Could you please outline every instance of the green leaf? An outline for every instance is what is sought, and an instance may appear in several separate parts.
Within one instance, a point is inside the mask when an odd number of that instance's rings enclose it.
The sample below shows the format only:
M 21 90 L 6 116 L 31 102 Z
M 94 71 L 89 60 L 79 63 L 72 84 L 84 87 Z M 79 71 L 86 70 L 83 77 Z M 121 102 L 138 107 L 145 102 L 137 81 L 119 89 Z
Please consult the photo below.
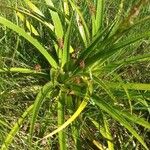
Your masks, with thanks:
M 39 34 L 32 24 L 25 18 L 25 16 L 18 12 L 16 13 L 17 15 L 20 19 L 22 21 L 26 23 L 26 26 L 30 32 L 31 33 L 35 35 L 35 36 L 39 36 Z
M 2 145 L 1 150 L 8 150 L 8 148 L 15 136 L 21 127 L 21 126 L 23 123 L 23 122 L 27 115 L 28 115 L 32 112 L 33 108 L 33 105 L 31 105 L 31 106 L 27 108 L 25 112 L 23 114 L 14 125 L 11 130 L 6 137 L 4 143 Z
M 111 139 L 111 140 L 107 140 L 108 145 L 108 149 L 110 150 L 114 150 L 114 145 L 112 141 L 110 141 L 113 139 L 111 134 L 110 127 L 108 126 L 110 126 L 106 118 L 103 116 L 104 124 L 105 129 L 107 137 L 107 139 Z
M 110 36 L 114 34 L 115 34 L 115 33 L 118 29 L 120 25 L 121 20 L 122 18 L 120 17 L 122 17 L 124 2 L 126 0 L 121 0 L 120 3 L 117 14 L 116 14 L 115 18 L 116 22 L 112 31 L 110 35 Z
M 53 31 L 51 31 L 55 28 L 54 27 L 50 22 L 44 21 L 46 20 L 43 16 L 43 18 L 37 15 L 33 14 L 29 11 L 25 9 L 22 10 L 22 9 L 10 7 L 8 6 L 0 6 L 1 7 L 4 9 L 8 9 L 13 10 L 16 12 L 18 12 L 24 15 L 25 15 L 29 16 L 33 18 L 44 25 L 44 26 L 48 27 L 49 31 L 50 34 L 54 41 L 56 41 L 56 37 Z M 52 6 L 51 10 L 53 8 Z
M 101 51 L 96 53 L 92 56 L 88 58 L 87 58 L 85 62 L 87 66 L 91 65 L 101 59 L 102 61 L 103 62 L 110 57 L 120 50 L 131 44 L 132 44 L 144 38 L 149 37 L 150 37 L 150 31 L 148 31 L 144 33 L 136 36 L 137 37 L 130 37 L 125 40 L 121 42 L 117 42 L 116 44 L 109 46 L 109 48 L 107 48 Z
M 129 113 L 124 111 L 120 111 L 122 110 L 116 108 L 116 112 L 117 112 L 124 117 L 129 120 L 144 127 L 148 129 L 150 129 L 150 123 L 148 122 L 143 118 L 137 117 L 137 116 L 133 114 L 132 115 Z
M 116 66 L 121 65 L 119 64 L 124 65 L 129 65 L 127 64 L 131 65 L 129 64 L 134 63 L 146 61 L 150 61 L 150 54 L 142 54 L 144 55 L 131 56 L 130 58 L 126 58 L 119 61 L 116 61 L 112 64 L 110 65 L 114 66 L 112 65 Z
M 24 0 L 25 2 L 30 8 L 32 10 L 37 14 L 43 17 L 44 17 L 44 15 L 33 3 L 29 0 Z
M 73 0 L 71 0 L 69 1 L 74 11 L 75 10 L 76 11 L 80 18 L 84 29 L 84 31 L 82 30 L 80 30 L 81 38 L 82 36 L 84 43 L 85 41 L 86 48 L 87 46 L 90 42 L 90 35 L 88 27 L 82 14 L 79 9 L 74 2 L 71 1 Z M 85 35 L 85 36 L 82 35 L 86 34 Z M 84 32 L 86 33 L 81 33 Z
M 150 88 L 150 84 L 138 83 L 123 83 L 117 82 L 119 83 L 115 82 L 108 82 L 106 83 L 108 87 L 109 86 L 110 88 L 117 89 L 122 89 L 126 88 L 124 89 L 137 90 L 148 90 L 149 92 Z
M 109 86 L 107 86 L 107 84 L 95 76 L 93 76 L 93 80 L 97 83 L 98 83 L 99 86 L 103 88 L 101 89 L 104 89 L 106 92 L 114 102 L 116 102 L 116 98 L 115 97 L 111 91 Z
M 95 19 L 96 23 L 96 32 L 99 30 L 103 31 L 102 30 L 103 19 L 104 13 L 104 0 L 97 0 L 97 4 L 96 15 L 96 21 Z
M 74 114 L 62 125 L 52 132 L 44 137 L 43 139 L 46 139 L 53 136 L 55 134 L 61 131 L 74 121 L 81 113 L 85 108 L 87 106 L 89 98 L 87 94 L 87 92 L 82 102 Z
M 65 99 L 64 92 L 63 94 L 60 90 L 59 92 L 60 92 L 57 98 L 58 102 L 57 112 L 58 122 L 58 127 L 62 125 L 64 123 L 65 119 L 65 102 L 64 104 Z M 63 143 L 66 143 L 66 135 L 65 131 L 60 131 L 58 134 L 59 143 L 60 149 L 60 150 L 64 150 L 68 149 L 66 148 L 66 144 Z
M 69 61 L 70 49 L 70 40 L 72 25 L 73 21 L 73 17 L 72 15 L 71 20 L 66 33 L 65 36 L 64 45 L 63 52 L 62 63 L 62 67 Z
M 48 93 L 51 93 L 53 88 L 54 88 L 52 82 L 49 82 L 43 86 L 37 96 L 33 105 L 33 112 L 32 117 L 30 123 L 30 142 L 31 142 L 33 134 L 34 129 L 34 125 L 36 121 L 37 116 L 40 108 L 44 100 Z
M 10 21 L 2 17 L 0 17 L 0 24 L 4 25 L 5 26 L 6 26 L 14 31 L 25 38 L 27 40 L 33 45 L 37 48 L 37 49 L 47 60 L 51 65 L 52 67 L 57 68 L 57 64 L 56 62 L 52 57 L 42 45 L 35 39 L 31 36 L 26 33 L 23 29 L 18 26 L 14 24 Z
M 52 18 L 52 20 L 54 24 L 55 32 L 58 39 L 63 39 L 64 33 L 62 24 L 59 16 L 58 13 L 51 10 L 49 10 Z M 54 6 L 53 2 L 51 1 L 53 0 L 45 0 L 46 4 L 49 6 Z
M 106 112 L 115 119 L 119 122 L 126 128 L 127 128 L 130 133 L 136 138 L 137 138 L 138 141 L 144 146 L 146 150 L 148 150 L 148 148 L 143 140 L 132 127 L 129 123 L 124 117 L 119 114 L 121 113 L 118 113 L 114 107 L 110 104 L 109 104 L 105 101 L 101 99 L 100 98 L 93 94 L 92 98 L 96 105 L 101 109 Z
M 86 49 L 81 52 L 78 60 L 80 60 L 84 59 L 84 60 L 93 53 L 97 52 L 95 50 L 97 46 L 100 42 L 102 43 L 106 37 L 106 40 L 113 27 L 115 23 L 116 22 L 112 23 L 113 24 L 107 27 L 107 28 L 102 31 L 97 32 L 97 33 L 90 44 Z
M 19 72 L 17 73 L 30 74 L 41 74 L 46 75 L 46 74 L 42 72 L 38 72 L 35 70 L 24 68 L 18 68 L 15 67 L 11 68 L 2 68 L 0 69 L 0 73 L 8 73 L 6 72 L 10 73 L 8 72 L 14 73 Z
M 9 129 L 11 129 L 11 127 L 4 121 L 0 119 L 0 125 L 1 127 L 5 127 Z

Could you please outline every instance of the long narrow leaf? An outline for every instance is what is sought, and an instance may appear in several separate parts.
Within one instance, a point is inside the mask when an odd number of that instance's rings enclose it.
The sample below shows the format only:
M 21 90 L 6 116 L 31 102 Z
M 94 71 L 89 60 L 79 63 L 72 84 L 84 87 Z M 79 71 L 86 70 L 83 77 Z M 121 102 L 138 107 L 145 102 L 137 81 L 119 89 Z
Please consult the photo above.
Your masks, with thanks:
M 138 90 L 146 90 L 150 91 L 150 84 L 138 83 L 123 83 L 117 82 L 119 83 L 115 82 L 111 82 L 109 83 L 110 82 L 106 83 L 110 88 L 117 89 L 121 89 L 126 88 L 124 89 Z
M 30 142 L 31 142 L 33 134 L 34 129 L 34 125 L 36 121 L 37 116 L 41 105 L 42 105 L 43 102 L 46 97 L 47 94 L 52 92 L 53 85 L 52 82 L 48 82 L 47 84 L 43 86 L 43 87 L 38 94 L 33 105 L 33 112 L 30 124 Z
M 101 30 L 102 27 L 103 22 L 104 10 L 104 0 L 97 0 L 97 4 L 96 15 L 96 32 L 100 29 L 101 31 L 102 29 Z
M 27 40 L 33 45 L 34 45 L 41 54 L 43 54 L 43 55 L 51 65 L 52 67 L 57 68 L 57 64 L 56 62 L 52 57 L 40 43 L 35 39 L 31 36 L 26 33 L 23 29 L 18 26 L 14 24 L 10 21 L 2 17 L 0 17 L 0 24 L 4 25 L 5 26 L 6 26 L 14 31 L 25 38 Z
M 114 102 L 116 102 L 116 98 L 115 97 L 111 91 L 109 87 L 110 86 L 106 86 L 108 85 L 104 83 L 106 82 L 104 82 L 98 78 L 94 76 L 93 77 L 94 81 L 97 83 L 98 83 L 99 86 L 102 87 L 102 90 L 103 88 L 106 92 Z
M 56 35 L 58 39 L 62 39 L 64 35 L 63 27 L 59 16 L 58 13 L 51 10 L 50 11 L 50 12 L 54 25 Z M 45 0 L 47 5 L 50 6 L 54 6 L 54 5 L 52 1 L 53 0 Z
M 43 17 L 44 17 L 44 15 L 33 3 L 29 0 L 24 0 L 25 2 L 30 8 L 32 10 L 39 15 Z
M 87 106 L 89 98 L 88 99 L 87 94 L 84 98 L 84 99 L 74 114 L 62 125 L 52 132 L 43 138 L 44 139 L 46 139 L 53 136 L 55 134 L 61 131 L 74 121 L 81 113 L 85 108 Z
M 62 68 L 65 64 L 66 63 L 69 61 L 70 47 L 70 41 L 71 31 L 72 27 L 73 17 L 72 18 L 69 25 L 65 36 L 64 45 L 63 51 L 62 64 Z
M 134 137 L 137 138 L 138 141 L 144 146 L 146 150 L 148 150 L 148 148 L 144 141 L 143 140 L 132 127 L 124 118 L 125 117 L 122 117 L 109 103 L 108 105 L 105 101 L 98 99 L 100 98 L 95 95 L 93 95 L 93 99 L 96 105 L 106 112 L 115 119 L 119 122 L 126 128 L 127 128 L 129 132 L 131 132 Z
M 6 72 L 10 73 L 8 72 L 14 73 L 19 72 L 17 73 L 30 74 L 41 74 L 46 75 L 46 74 L 42 72 L 38 72 L 35 70 L 24 68 L 19 68 L 13 67 L 15 68 L 2 68 L 0 69 L 0 73 L 8 73 Z
M 131 121 L 144 127 L 148 129 L 150 129 L 150 123 L 145 120 L 142 118 L 137 117 L 137 116 L 132 114 L 132 116 L 130 113 L 122 111 L 118 109 L 116 109 L 117 112 L 124 117 Z
M 75 9 L 81 20 L 83 25 L 86 37 L 86 45 L 88 45 L 90 41 L 90 35 L 89 30 L 86 23 L 84 18 L 82 14 L 78 8 L 75 3 L 70 0 L 71 1 L 69 1 L 73 9 L 74 8 Z M 82 40 L 85 41 L 85 39 Z
M 21 126 L 23 123 L 23 122 L 27 115 L 31 113 L 33 109 L 33 105 L 31 105 L 31 106 L 27 108 L 25 112 L 23 114 L 14 125 L 11 130 L 6 137 L 6 138 L 3 144 L 2 145 L 1 150 L 8 150 L 8 148 L 15 136 L 19 130 Z
M 30 32 L 31 34 L 32 32 L 35 36 L 39 36 L 39 34 L 32 24 L 25 18 L 25 16 L 18 12 L 16 13 L 18 17 L 19 17 L 21 21 L 25 22 L 27 27 Z
M 138 35 L 135 37 L 131 37 L 122 42 L 117 43 L 113 45 L 109 48 L 107 48 L 104 50 L 94 54 L 92 57 L 88 58 L 87 58 L 86 62 L 87 66 L 91 65 L 101 59 L 102 59 L 102 63 L 104 61 L 113 55 L 120 50 L 126 47 L 126 46 L 130 46 L 129 45 L 134 43 L 144 38 L 150 37 L 150 31 L 149 31 L 147 32 L 146 32 L 140 35 Z

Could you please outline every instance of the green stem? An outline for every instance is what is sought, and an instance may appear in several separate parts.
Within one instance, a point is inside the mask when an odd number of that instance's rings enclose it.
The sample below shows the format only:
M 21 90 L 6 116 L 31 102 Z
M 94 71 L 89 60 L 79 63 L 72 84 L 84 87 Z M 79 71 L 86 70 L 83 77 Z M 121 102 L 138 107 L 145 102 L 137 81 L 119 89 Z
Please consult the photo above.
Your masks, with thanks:
M 72 128 L 72 132 L 73 138 L 75 142 L 75 150 L 82 150 L 81 142 L 80 133 L 78 122 L 79 121 L 75 121 L 73 124 Z
M 60 92 L 62 91 L 60 91 L 58 99 L 58 127 L 62 125 L 64 122 L 64 100 L 63 102 L 64 99 L 63 94 Z M 59 142 L 60 148 L 60 150 L 66 150 L 67 149 L 66 146 L 66 136 L 64 131 L 63 130 L 59 132 L 58 135 Z

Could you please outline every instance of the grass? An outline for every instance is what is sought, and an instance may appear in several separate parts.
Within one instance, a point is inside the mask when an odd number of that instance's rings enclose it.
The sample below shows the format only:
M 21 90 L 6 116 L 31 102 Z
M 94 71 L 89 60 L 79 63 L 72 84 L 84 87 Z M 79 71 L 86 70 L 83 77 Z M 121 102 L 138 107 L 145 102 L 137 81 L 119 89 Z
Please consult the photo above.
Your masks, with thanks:
M 0 96 L 1 100 L 0 107 L 0 142 L 2 150 L 11 149 L 58 149 L 62 150 L 71 149 L 98 149 L 102 150 L 107 149 L 148 149 L 150 143 L 148 136 L 150 127 L 149 118 L 150 109 L 149 108 L 150 93 L 149 74 L 149 64 L 150 56 L 149 52 L 150 38 L 150 33 L 149 1 L 144 0 L 134 1 L 126 1 L 122 0 L 114 1 L 107 1 L 101 0 L 91 1 L 85 0 L 81 1 L 67 0 L 57 2 L 52 0 L 36 1 L 25 0 L 20 2 L 2 1 L 0 8 L 1 9 L 0 16 L 0 65 Z

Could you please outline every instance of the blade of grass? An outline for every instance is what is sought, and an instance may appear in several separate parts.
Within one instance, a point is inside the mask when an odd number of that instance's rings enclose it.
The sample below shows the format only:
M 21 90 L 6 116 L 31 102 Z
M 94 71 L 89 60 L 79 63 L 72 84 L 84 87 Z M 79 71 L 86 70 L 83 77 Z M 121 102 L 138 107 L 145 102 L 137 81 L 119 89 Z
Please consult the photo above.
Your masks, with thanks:
M 52 132 L 46 136 L 41 139 L 46 139 L 53 136 L 55 134 L 61 131 L 74 121 L 81 113 L 85 108 L 87 106 L 89 98 L 88 97 L 87 92 L 82 102 L 74 114 L 62 125 Z
M 49 11 L 51 15 L 54 26 L 54 31 L 56 35 L 58 43 L 58 45 L 55 44 L 55 48 L 60 61 L 61 63 L 62 59 L 62 52 L 63 44 L 64 40 L 63 42 L 64 32 L 63 27 L 61 21 L 61 20 L 57 12 L 55 12 L 49 9 Z M 50 0 L 45 0 L 45 1 L 48 6 L 53 6 L 54 8 L 54 5 L 52 1 Z
M 68 62 L 69 62 L 70 48 L 70 40 L 72 25 L 73 21 L 73 17 L 72 15 L 71 20 L 68 27 L 67 31 L 65 35 L 64 44 L 63 52 L 62 63 L 62 67 Z
M 97 0 L 97 4 L 96 13 L 96 21 L 95 19 L 96 23 L 96 31 L 97 33 L 100 29 L 102 32 L 102 28 L 104 13 L 104 0 Z
M 38 14 L 33 14 L 33 13 L 26 9 L 12 8 L 14 7 L 4 6 L 0 6 L 0 8 L 14 10 L 16 12 L 18 12 L 25 15 L 29 16 L 35 19 L 39 22 L 43 24 L 44 26 L 48 27 L 50 34 L 52 37 L 54 41 L 56 41 L 56 37 L 54 32 L 52 31 L 54 28 L 54 27 L 50 22 L 44 21 L 47 20 L 43 17 L 42 19 L 42 17 L 37 15 Z M 52 6 L 51 10 L 53 8 Z
M 112 31 L 110 35 L 111 36 L 117 31 L 119 26 L 120 26 L 121 16 L 123 12 L 124 1 L 126 0 L 121 0 L 118 10 L 118 12 L 115 17 L 116 22 Z
M 69 15 L 69 4 L 68 0 L 64 0 L 63 6 L 64 8 L 64 13 L 67 15 Z
M 55 30 L 56 35 L 58 39 L 63 39 L 64 33 L 62 24 L 59 16 L 58 13 L 51 10 L 49 10 L 54 24 Z M 52 1 L 53 0 L 45 0 L 46 4 L 49 6 L 53 6 L 54 8 L 54 5 Z
M 3 127 L 3 126 L 9 129 L 11 129 L 11 127 L 4 121 L 0 119 L 0 126 Z
M 104 126 L 102 126 L 96 121 L 91 118 L 90 119 L 92 122 L 96 127 L 102 135 L 107 141 L 108 147 L 109 150 L 114 150 L 114 145 L 112 141 L 113 139 L 110 131 L 108 122 L 104 115 L 103 114 L 103 118 Z
M 91 17 L 91 19 L 92 25 L 91 23 L 92 27 L 92 37 L 94 37 L 97 31 L 96 28 L 96 15 L 97 11 L 96 8 L 95 3 L 91 1 L 87 1 L 88 9 L 89 9 L 89 13 Z
M 35 39 L 31 36 L 26 33 L 23 29 L 14 24 L 10 21 L 2 17 L 0 17 L 0 23 L 5 26 L 6 26 L 14 31 L 25 38 L 27 40 L 33 45 L 34 45 L 41 54 L 45 57 L 52 67 L 57 68 L 57 64 L 56 62 L 52 57 L 42 45 Z
M 106 86 L 108 85 L 104 83 L 106 82 L 104 82 L 95 76 L 93 76 L 93 80 L 97 83 L 98 83 L 99 86 L 103 88 L 101 89 L 104 89 L 106 92 L 114 102 L 116 102 L 116 98 L 115 97 L 111 91 L 109 86 Z
M 110 139 L 112 140 L 107 140 L 108 148 L 110 150 L 114 150 L 114 145 L 112 141 L 113 138 L 112 137 L 111 132 L 109 126 L 109 124 L 105 116 L 103 116 L 104 125 L 106 133 L 106 135 L 107 137 L 105 138 Z
M 84 43 L 84 44 L 86 48 L 88 44 L 86 40 L 86 36 L 83 25 L 81 25 L 83 24 L 79 22 L 81 22 L 80 17 L 77 13 L 76 15 L 76 19 L 78 27 L 79 32 Z
M 104 101 L 99 99 L 100 98 L 95 95 L 93 95 L 93 99 L 95 103 L 98 107 L 106 112 L 115 119 L 119 122 L 126 128 L 127 128 L 130 133 L 143 145 L 146 150 L 148 150 L 148 148 L 144 141 L 143 140 L 132 127 L 121 115 L 117 112 L 113 106 L 110 105 L 112 104 L 108 104 Z
M 113 55 L 120 50 L 126 47 L 127 46 L 145 38 L 150 37 L 150 31 L 149 31 L 147 32 L 146 32 L 142 34 L 138 35 L 135 37 L 130 37 L 124 41 L 122 42 L 117 43 L 112 46 L 111 47 L 99 52 L 94 54 L 94 55 L 88 58 L 87 59 L 85 62 L 87 66 L 89 66 L 93 64 L 99 60 L 102 59 L 102 63 L 107 59 Z
M 85 60 L 90 54 L 91 56 L 92 51 L 93 52 L 95 53 L 95 49 L 96 49 L 98 43 L 100 43 L 100 41 L 103 42 L 103 38 L 106 38 L 107 40 L 107 37 L 111 31 L 115 23 L 116 22 L 112 23 L 113 24 L 107 27 L 107 28 L 102 31 L 99 31 L 95 36 L 93 39 L 93 40 L 89 46 L 84 50 L 81 52 L 79 57 L 78 60 L 80 60 L 84 59 Z
M 32 142 L 32 140 L 34 129 L 34 125 L 36 121 L 37 116 L 40 108 L 47 94 L 52 92 L 52 90 L 54 87 L 52 83 L 53 82 L 48 82 L 48 83 L 44 85 L 38 94 L 33 105 L 33 110 L 32 117 L 30 123 L 30 137 L 29 141 L 30 140 L 29 142 Z
M 87 38 L 82 40 L 87 42 L 84 44 L 87 46 L 90 42 L 90 35 L 89 30 L 86 23 L 84 18 L 82 14 L 74 2 L 70 0 L 71 1 L 69 1 L 73 9 L 75 9 L 81 20 L 84 30 L 86 37 Z M 82 35 L 84 33 L 81 33 L 81 37 Z M 82 30 L 82 32 L 83 32 L 83 31 Z M 84 38 L 84 37 L 83 36 L 83 38 Z
M 94 136 L 93 133 L 92 134 L 90 130 L 87 126 L 83 125 L 83 129 L 84 129 L 86 136 L 87 134 L 87 138 L 91 143 L 92 141 L 92 145 L 93 144 L 96 146 L 95 149 L 96 147 L 100 150 L 105 150 L 106 148 L 103 143 L 99 143 L 101 142 L 94 138 L 96 137 Z
M 116 108 L 116 112 L 117 112 L 124 117 L 129 120 L 144 127 L 148 129 L 150 129 L 150 123 L 143 118 L 139 118 L 139 117 L 133 114 L 128 113 L 130 112 L 121 111 L 121 110 Z
M 24 68 L 18 68 L 14 67 L 12 68 L 2 68 L 0 69 L 0 73 L 10 73 L 8 72 L 14 73 L 19 72 L 17 73 L 30 74 L 36 74 L 47 75 L 43 72 L 38 72 L 35 70 Z
M 37 8 L 39 7 L 37 7 L 29 0 L 24 0 L 25 2 L 30 8 L 32 10 L 37 14 L 43 17 L 45 17 L 43 13 Z
M 33 105 L 31 105 L 31 106 L 27 108 L 25 112 L 23 114 L 14 125 L 11 130 L 6 137 L 4 142 L 1 147 L 1 150 L 7 150 L 10 148 L 8 148 L 15 136 L 19 130 L 21 126 L 22 125 L 24 120 L 27 116 L 28 115 L 32 112 L 33 108 Z
M 64 107 L 65 104 L 64 99 L 65 101 L 64 96 L 64 92 L 63 94 L 60 90 L 60 92 L 57 98 L 58 98 L 58 106 L 57 110 L 58 122 L 58 127 L 62 125 L 63 124 L 64 124 L 65 119 L 64 118 L 65 113 L 64 115 L 65 112 Z M 60 149 L 61 150 L 66 150 L 67 149 L 66 144 L 63 143 L 66 143 L 66 136 L 65 131 L 60 131 L 58 134 L 59 143 Z
M 115 89 L 122 89 L 126 88 L 124 89 L 138 90 L 144 90 L 149 91 L 150 89 L 150 84 L 138 83 L 123 83 L 117 82 L 119 83 L 115 82 L 108 82 L 106 83 L 108 87 Z
M 35 36 L 39 36 L 38 32 L 37 31 L 31 23 L 29 23 L 29 22 L 25 17 L 25 16 L 18 12 L 16 13 L 18 17 L 19 17 L 21 21 L 25 22 L 27 27 L 30 32 L 31 33 L 35 35 Z

